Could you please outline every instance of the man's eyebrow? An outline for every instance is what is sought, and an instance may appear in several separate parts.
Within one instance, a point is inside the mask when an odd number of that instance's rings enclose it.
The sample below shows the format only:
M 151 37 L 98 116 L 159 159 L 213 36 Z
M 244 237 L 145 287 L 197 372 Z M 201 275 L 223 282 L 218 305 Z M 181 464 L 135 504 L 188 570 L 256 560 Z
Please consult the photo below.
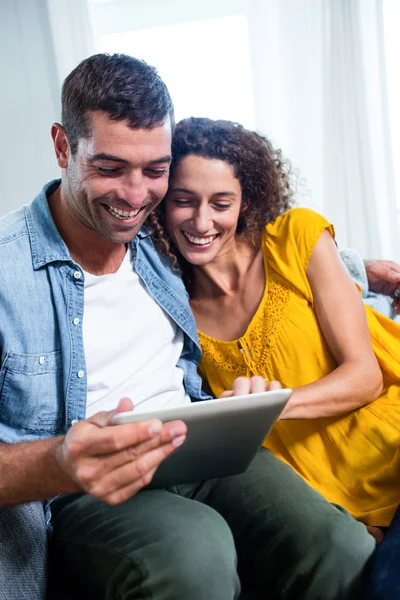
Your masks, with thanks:
M 156 160 L 149 161 L 149 164 L 168 163 L 171 163 L 172 159 L 172 156 L 170 155 L 166 155 L 166 156 L 155 159 Z
M 92 163 L 93 162 L 100 160 L 117 162 L 121 163 L 128 164 L 128 161 L 117 156 L 104 153 L 100 153 L 90 156 L 89 159 Z
M 117 162 L 125 164 L 129 164 L 129 161 L 117 156 L 109 154 L 103 153 L 99 153 L 89 157 L 90 162 L 100 161 L 98 160 Z M 149 164 L 170 163 L 172 160 L 171 154 L 166 156 L 162 157 L 149 161 L 148 165 Z

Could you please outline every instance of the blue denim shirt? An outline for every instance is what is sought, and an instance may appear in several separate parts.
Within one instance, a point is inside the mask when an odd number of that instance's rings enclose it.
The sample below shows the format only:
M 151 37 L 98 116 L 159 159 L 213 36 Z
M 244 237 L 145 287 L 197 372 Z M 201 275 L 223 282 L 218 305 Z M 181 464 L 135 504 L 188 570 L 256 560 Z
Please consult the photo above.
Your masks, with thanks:
M 82 332 L 82 324 L 84 305 L 84 275 L 79 265 L 74 262 L 54 223 L 46 199 L 61 182 L 56 180 L 47 184 L 31 204 L 0 218 L 0 440 L 9 443 L 36 440 L 65 433 L 73 421 L 85 419 L 87 388 L 86 371 Z M 134 269 L 143 281 L 154 300 L 162 307 L 184 332 L 184 346 L 178 365 L 183 369 L 185 389 L 193 401 L 210 398 L 201 391 L 201 380 L 197 372 L 197 365 L 201 355 L 195 321 L 190 309 L 187 292 L 179 275 L 171 270 L 168 259 L 159 255 L 153 245 L 148 229 L 143 228 L 131 243 Z

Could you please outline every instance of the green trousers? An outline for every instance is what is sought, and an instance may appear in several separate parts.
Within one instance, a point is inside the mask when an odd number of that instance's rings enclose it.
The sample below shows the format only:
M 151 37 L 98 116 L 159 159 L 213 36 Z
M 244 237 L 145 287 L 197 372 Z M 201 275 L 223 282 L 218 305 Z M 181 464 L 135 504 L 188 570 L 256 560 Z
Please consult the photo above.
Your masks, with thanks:
M 357 522 L 345 511 L 329 503 L 283 463 L 266 450 L 262 448 L 245 473 L 221 479 L 157 490 L 144 490 L 119 506 L 110 506 L 84 494 L 64 496 L 54 501 L 52 510 L 54 528 L 51 545 L 51 576 L 59 589 L 72 584 L 86 600 L 127 600 L 151 598 L 161 600 L 231 600 L 239 597 L 241 580 L 258 592 L 261 598 L 296 600 L 356 600 L 362 597 L 362 579 L 375 544 L 363 524 Z

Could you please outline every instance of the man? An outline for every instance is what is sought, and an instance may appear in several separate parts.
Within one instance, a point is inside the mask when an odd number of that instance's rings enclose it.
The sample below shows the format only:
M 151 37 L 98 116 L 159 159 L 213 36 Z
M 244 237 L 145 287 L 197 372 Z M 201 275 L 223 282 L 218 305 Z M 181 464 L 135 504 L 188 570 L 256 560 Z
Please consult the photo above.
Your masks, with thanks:
M 0 380 L 0 502 L 4 506 L 57 496 L 46 513 L 53 527 L 52 558 L 60 590 L 70 582 L 88 598 L 233 599 L 239 595 L 239 576 L 268 598 L 312 599 L 359 599 L 364 568 L 374 549 L 374 541 L 364 526 L 326 501 L 266 450 L 261 450 L 247 471 L 242 475 L 168 489 L 144 490 L 161 461 L 185 440 L 186 429 L 182 421 L 163 425 L 155 420 L 111 427 L 112 412 L 132 409 L 131 397 L 137 410 L 204 399 L 196 369 L 200 353 L 195 326 L 181 279 L 155 251 L 144 223 L 167 190 L 173 110 L 167 89 L 153 68 L 131 57 L 98 55 L 84 61 L 65 79 L 62 95 L 62 124 L 53 124 L 52 137 L 62 180 L 48 183 L 30 205 L 0 220 L 0 341 L 2 361 Z M 234 393 L 262 390 L 263 381 L 237 380 Z

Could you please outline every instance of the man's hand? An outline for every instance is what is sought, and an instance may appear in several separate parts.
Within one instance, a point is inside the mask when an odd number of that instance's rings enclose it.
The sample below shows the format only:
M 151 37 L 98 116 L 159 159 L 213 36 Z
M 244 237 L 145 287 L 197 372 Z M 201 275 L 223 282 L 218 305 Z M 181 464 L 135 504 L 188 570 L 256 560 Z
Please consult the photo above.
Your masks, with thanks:
M 366 269 L 368 279 L 369 289 L 373 292 L 392 296 L 395 291 L 400 289 L 400 265 L 392 261 L 382 260 L 364 260 L 364 264 Z
M 281 388 L 281 384 L 277 381 L 273 381 L 266 383 L 266 381 L 263 377 L 259 376 L 254 376 L 250 378 L 244 377 L 240 377 L 234 380 L 232 390 L 226 391 L 221 394 L 220 398 L 244 395 L 279 389 Z
M 130 411 L 134 407 L 129 399 L 123 398 L 115 411 L 101 412 L 72 426 L 55 451 L 55 458 L 61 469 L 72 481 L 76 491 L 84 491 L 110 504 L 119 504 L 136 493 L 150 482 L 157 468 L 163 460 L 185 441 L 187 427 L 181 420 L 164 424 L 155 419 L 119 425 L 111 425 L 112 416 L 116 413 Z

